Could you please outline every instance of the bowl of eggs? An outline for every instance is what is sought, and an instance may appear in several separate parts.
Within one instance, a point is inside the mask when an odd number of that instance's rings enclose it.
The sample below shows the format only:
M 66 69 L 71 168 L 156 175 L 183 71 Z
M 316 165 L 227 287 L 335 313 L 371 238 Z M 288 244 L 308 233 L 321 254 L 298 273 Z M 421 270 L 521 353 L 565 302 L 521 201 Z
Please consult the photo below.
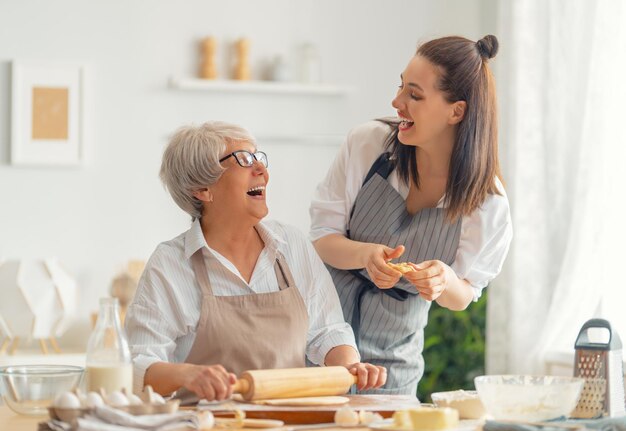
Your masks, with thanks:
M 63 365 L 24 365 L 20 366 L 8 366 L 0 368 L 1 391 L 4 401 L 10 409 L 19 414 L 36 416 L 48 414 L 47 407 L 51 405 L 55 399 L 60 393 L 73 390 L 80 384 L 84 371 L 83 367 Z

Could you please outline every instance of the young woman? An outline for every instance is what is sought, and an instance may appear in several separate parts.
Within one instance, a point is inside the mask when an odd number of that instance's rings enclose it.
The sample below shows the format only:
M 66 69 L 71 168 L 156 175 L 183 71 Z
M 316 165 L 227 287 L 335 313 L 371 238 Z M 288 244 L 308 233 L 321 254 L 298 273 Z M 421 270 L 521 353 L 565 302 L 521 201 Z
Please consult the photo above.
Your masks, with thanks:
M 318 186 L 310 211 L 312 220 L 311 237 L 318 252 L 328 266 L 339 294 L 345 318 L 352 325 L 363 360 L 389 368 L 386 386 L 372 393 L 414 394 L 423 372 L 423 333 L 431 300 L 452 310 L 462 310 L 479 298 L 482 289 L 499 273 L 513 235 L 508 202 L 501 182 L 498 155 L 495 84 L 488 63 L 498 50 L 497 38 L 490 35 L 476 42 L 460 37 L 444 37 L 421 45 L 402 73 L 397 95 L 391 103 L 398 113 L 398 119 L 373 121 L 357 127 L 351 132 L 323 182 Z M 403 274 L 385 263 L 397 258 L 411 263 L 412 271 Z

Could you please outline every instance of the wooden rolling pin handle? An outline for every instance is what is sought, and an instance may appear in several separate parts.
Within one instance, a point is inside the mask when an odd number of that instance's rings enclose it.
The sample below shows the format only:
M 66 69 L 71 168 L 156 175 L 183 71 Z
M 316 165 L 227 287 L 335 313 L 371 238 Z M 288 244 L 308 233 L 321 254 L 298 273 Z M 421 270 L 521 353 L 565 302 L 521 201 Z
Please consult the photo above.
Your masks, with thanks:
M 244 379 L 237 379 L 236 384 L 232 385 L 232 389 L 233 393 L 245 394 L 249 391 L 250 387 L 248 380 Z

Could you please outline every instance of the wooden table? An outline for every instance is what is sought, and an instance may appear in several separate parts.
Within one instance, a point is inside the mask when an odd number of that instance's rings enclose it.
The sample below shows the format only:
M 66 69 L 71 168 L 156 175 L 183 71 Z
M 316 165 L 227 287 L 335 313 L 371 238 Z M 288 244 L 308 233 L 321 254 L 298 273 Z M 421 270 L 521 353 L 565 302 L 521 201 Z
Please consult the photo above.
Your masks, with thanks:
M 11 410 L 5 405 L 0 406 L 0 430 L 13 431 L 36 431 L 38 423 L 46 419 L 48 416 L 37 416 L 39 417 L 19 415 Z
M 342 406 L 312 407 L 304 408 L 260 406 L 239 404 L 238 408 L 245 410 L 248 417 L 280 419 L 290 423 L 309 424 L 315 428 L 315 424 L 324 423 L 328 424 L 322 431 L 345 431 L 345 429 L 334 427 L 332 425 L 335 410 Z M 362 409 L 366 410 L 377 411 L 385 416 L 389 417 L 394 410 L 415 407 L 419 404 L 414 397 L 373 395 L 364 396 L 360 395 L 350 395 L 351 402 L 347 404 L 358 410 Z M 0 431 L 37 431 L 38 423 L 46 420 L 48 416 L 38 416 L 38 417 L 18 415 L 5 406 L 0 406 Z M 202 407 L 213 411 L 218 415 L 220 408 L 218 404 L 212 408 Z M 361 428 L 351 428 L 350 431 L 369 431 L 367 427 Z M 286 425 L 285 429 L 290 429 L 293 425 Z M 306 424 L 300 426 L 306 428 Z M 300 427 L 296 426 L 295 431 Z
M 328 423 L 328 427 L 320 428 L 319 431 L 346 431 L 346 429 L 332 426 L 334 410 L 341 407 L 313 407 L 305 408 L 257 406 L 253 405 L 244 406 L 239 404 L 246 412 L 246 416 L 251 418 L 278 419 L 288 422 L 284 427 L 284 431 L 314 431 L 318 424 Z M 415 398 L 398 395 L 349 395 L 350 401 L 349 405 L 356 410 L 364 409 L 378 412 L 387 417 L 396 409 L 405 409 L 415 407 L 419 404 Z M 15 413 L 5 405 L 0 407 L 0 431 L 37 431 L 37 424 L 46 420 L 48 416 L 25 416 Z M 478 421 L 461 421 L 458 428 L 450 431 L 475 431 Z M 220 411 L 219 404 L 212 407 L 202 406 L 202 410 L 211 410 L 219 416 Z M 350 431 L 370 431 L 369 428 L 364 427 L 350 428 Z M 260 431 L 247 428 L 240 431 Z M 233 428 L 227 431 L 238 431 Z
M 38 423 L 43 421 L 48 417 L 44 416 L 39 416 L 39 417 L 19 415 L 11 410 L 5 405 L 0 407 L 0 430 L 5 431 L 37 431 Z M 346 431 L 345 428 L 333 427 L 325 427 L 322 431 Z M 351 428 L 350 431 L 371 431 L 367 428 L 363 427 L 364 428 Z M 233 429 L 227 431 L 238 431 Z M 250 429 L 246 429 L 245 431 L 250 431 Z
M 6 405 L 0 407 L 0 430 L 5 431 L 37 431 L 38 423 L 46 419 L 45 415 L 37 417 L 19 415 L 10 410 Z M 461 421 L 460 426 L 455 430 L 462 431 L 477 431 L 481 429 L 477 421 L 471 421 Z M 346 428 L 327 426 L 318 430 L 320 431 L 346 431 Z M 302 427 L 304 431 L 317 431 L 315 430 L 306 430 L 307 425 L 302 425 L 294 427 L 287 425 L 285 431 L 291 430 L 298 431 L 298 428 Z M 348 429 L 351 431 L 372 431 L 368 428 L 362 427 Z M 227 431 L 259 431 L 257 430 L 248 429 L 242 430 L 231 429 Z

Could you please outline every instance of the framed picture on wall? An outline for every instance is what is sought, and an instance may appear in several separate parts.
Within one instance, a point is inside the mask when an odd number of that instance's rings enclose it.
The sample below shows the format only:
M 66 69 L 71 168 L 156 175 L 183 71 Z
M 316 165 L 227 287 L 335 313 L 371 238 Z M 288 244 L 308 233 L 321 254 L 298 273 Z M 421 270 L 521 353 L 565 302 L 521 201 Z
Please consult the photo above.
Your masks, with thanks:
M 12 64 L 11 149 L 11 165 L 53 166 L 75 166 L 81 164 L 83 149 L 84 66 L 77 64 L 14 60 Z

